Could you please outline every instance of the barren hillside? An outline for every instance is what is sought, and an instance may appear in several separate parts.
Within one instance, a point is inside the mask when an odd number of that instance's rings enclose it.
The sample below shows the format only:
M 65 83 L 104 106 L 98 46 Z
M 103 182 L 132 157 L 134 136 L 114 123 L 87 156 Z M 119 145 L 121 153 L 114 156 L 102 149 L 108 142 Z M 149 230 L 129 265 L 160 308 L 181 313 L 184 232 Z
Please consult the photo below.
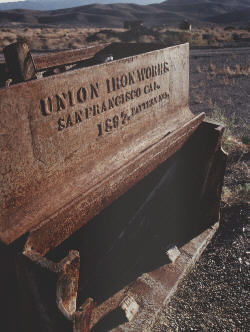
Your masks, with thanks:
M 86 27 L 122 27 L 124 20 L 140 20 L 144 22 L 146 26 L 158 26 L 164 24 L 171 25 L 175 25 L 179 24 L 181 20 L 186 19 L 197 25 L 213 23 L 235 23 L 242 24 L 250 20 L 250 0 L 230 0 L 226 1 L 210 0 L 169 0 L 161 3 L 146 5 L 140 5 L 129 3 L 103 4 L 92 4 L 78 7 L 56 10 L 40 11 L 24 9 L 5 10 L 0 11 L 0 25 L 6 25 L 16 23 L 30 25 L 70 25 Z

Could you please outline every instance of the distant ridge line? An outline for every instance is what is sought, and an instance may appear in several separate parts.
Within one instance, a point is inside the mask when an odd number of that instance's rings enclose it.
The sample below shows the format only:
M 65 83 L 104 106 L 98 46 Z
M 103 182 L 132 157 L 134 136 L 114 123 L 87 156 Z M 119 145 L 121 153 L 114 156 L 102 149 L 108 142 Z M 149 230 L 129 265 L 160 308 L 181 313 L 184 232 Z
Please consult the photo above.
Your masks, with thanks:
M 23 9 L 1 10 L 4 4 L 0 4 L 0 26 L 16 23 L 27 25 L 65 25 L 87 27 L 122 27 L 125 20 L 138 20 L 143 21 L 146 26 L 174 25 L 178 24 L 184 19 L 188 19 L 192 24 L 217 23 L 227 24 L 236 23 L 242 23 L 250 21 L 250 0 L 170 0 L 148 5 L 140 5 L 129 3 L 103 4 L 90 4 L 83 6 L 53 10 L 49 10 L 43 11 L 32 9 Z M 42 3 L 45 7 L 47 1 L 43 2 L 35 0 L 31 1 L 30 0 L 23 3 L 31 3 L 39 8 L 38 3 Z M 79 4 L 82 0 L 73 0 L 71 3 Z M 50 4 L 59 2 L 58 1 L 49 1 Z M 137 0 L 142 2 L 154 0 Z M 66 0 L 61 0 L 61 6 Z M 109 1 L 119 1 L 117 0 L 106 0 Z M 125 0 L 118 0 L 121 2 Z

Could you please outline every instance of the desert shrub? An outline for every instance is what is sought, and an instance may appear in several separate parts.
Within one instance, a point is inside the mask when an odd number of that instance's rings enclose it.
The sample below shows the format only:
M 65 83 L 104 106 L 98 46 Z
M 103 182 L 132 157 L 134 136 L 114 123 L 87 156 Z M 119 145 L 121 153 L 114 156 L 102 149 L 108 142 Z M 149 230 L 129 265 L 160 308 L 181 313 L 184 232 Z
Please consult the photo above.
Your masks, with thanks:
M 227 152 L 229 156 L 229 160 L 238 161 L 241 159 L 244 154 L 248 152 L 248 147 L 243 143 L 242 142 L 240 138 L 235 135 L 236 130 L 235 115 L 229 116 L 225 115 L 222 110 L 218 107 L 214 106 L 216 107 L 213 109 L 209 119 L 218 123 L 224 126 L 226 128 L 225 129 L 222 140 L 222 145 L 223 149 Z
M 12 42 L 16 41 L 17 37 L 16 34 L 12 33 L 7 33 L 3 36 L 3 40 L 4 38 L 8 43 L 12 43 Z
M 31 42 L 29 46 L 30 46 L 30 48 L 35 50 L 39 50 L 43 49 L 43 45 L 44 45 L 42 41 L 40 39 L 34 38 Z
M 4 32 L 10 32 L 12 30 L 5 28 L 1 28 L 1 32 L 3 33 Z
M 200 33 L 193 33 L 192 36 L 192 40 L 195 40 L 193 41 L 198 40 L 202 37 L 201 36 Z
M 204 40 L 208 40 L 210 35 L 208 34 L 202 34 L 202 39 Z
M 174 45 L 187 42 L 191 42 L 191 33 L 187 31 L 169 30 L 164 33 L 162 33 L 159 37 L 159 41 L 164 43 L 167 45 Z
M 191 44 L 194 45 L 204 45 L 204 41 L 203 36 L 201 32 L 192 32 L 191 39 Z
M 191 40 L 191 34 L 192 33 L 188 32 L 181 31 L 180 34 L 180 41 L 184 43 L 185 42 L 190 42 Z
M 210 45 L 212 45 L 217 43 L 217 39 L 215 35 L 214 34 L 210 34 L 209 36 L 208 43 Z
M 16 40 L 19 42 L 24 42 L 28 44 L 29 46 L 30 47 L 32 43 L 32 38 L 28 36 L 22 35 L 17 35 Z
M 121 40 L 117 37 L 111 37 L 106 40 L 103 40 L 103 42 L 116 43 L 121 42 Z
M 203 72 L 202 71 L 201 67 L 199 65 L 196 67 L 196 71 L 199 73 Z
M 216 67 L 214 64 L 210 63 L 208 67 L 208 72 L 207 72 L 209 76 L 214 77 L 218 75 L 222 76 L 224 81 L 226 80 L 228 84 L 229 82 L 229 78 L 232 83 L 233 83 L 233 78 L 239 76 L 249 76 L 250 74 L 250 62 L 249 64 L 244 66 L 239 66 L 241 65 L 237 64 L 233 67 L 228 66 L 230 65 L 225 65 L 222 67 Z
M 203 32 L 202 36 L 202 39 L 207 42 L 208 45 L 212 45 L 217 43 L 218 42 L 218 38 L 219 38 L 215 32 L 211 33 L 206 33 L 204 34 Z
M 229 204 L 241 204 L 245 203 L 249 204 L 250 200 L 250 184 L 248 183 L 243 183 L 245 184 L 240 184 L 231 189 L 227 186 L 224 186 L 222 190 L 222 202 Z
M 235 27 L 233 26 L 228 26 L 224 28 L 225 31 L 234 30 L 235 30 Z
M 236 190 L 237 196 L 240 201 L 243 201 L 249 203 L 250 201 L 250 183 L 245 183 L 241 185 L 238 185 L 236 188 Z
M 143 35 L 139 37 L 139 42 L 144 43 L 150 43 L 155 42 L 155 37 L 151 35 Z
M 225 74 L 229 76 L 246 76 L 250 75 L 250 64 L 249 64 L 246 66 L 242 67 L 238 64 L 236 64 L 234 69 L 228 66 L 224 66 L 221 70 L 218 70 L 218 73 L 221 74 Z
M 233 33 L 232 36 L 232 40 L 237 41 L 241 39 L 240 34 L 237 33 Z
M 68 48 L 71 49 L 77 49 L 79 47 L 78 44 L 78 43 L 73 42 L 69 42 L 68 44 Z
M 230 117 L 226 117 L 225 115 L 219 107 L 215 107 L 212 111 L 210 118 L 211 120 L 216 122 L 224 126 L 225 128 L 225 130 L 223 136 L 223 140 L 222 145 L 226 152 L 230 152 L 232 147 L 231 146 L 231 137 L 233 137 L 233 131 L 235 127 L 235 115 L 233 115 Z
M 214 72 L 216 71 L 216 65 L 215 65 L 211 63 L 209 65 L 209 71 Z

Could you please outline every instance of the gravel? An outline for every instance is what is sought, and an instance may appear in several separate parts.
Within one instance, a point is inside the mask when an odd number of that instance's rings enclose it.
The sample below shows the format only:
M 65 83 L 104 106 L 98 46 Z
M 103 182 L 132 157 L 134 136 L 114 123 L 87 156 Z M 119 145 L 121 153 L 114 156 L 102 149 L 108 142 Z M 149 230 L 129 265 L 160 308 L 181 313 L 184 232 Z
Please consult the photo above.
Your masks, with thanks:
M 247 244 L 250 233 L 250 228 L 247 222 L 247 206 L 243 204 L 231 207 L 224 207 L 221 211 L 221 222 L 219 230 L 204 252 L 200 260 L 192 271 L 182 284 L 168 306 L 163 311 L 159 317 L 153 329 L 154 332 L 177 331 L 248 331 L 249 322 L 248 318 L 249 314 L 249 266 L 250 262 L 249 251 Z
M 249 237 L 250 233 L 249 218 L 249 206 L 246 199 L 241 201 L 237 200 L 226 203 L 222 203 L 220 228 L 204 252 L 201 258 L 179 288 L 169 304 L 161 312 L 152 330 L 156 332 L 177 331 L 250 331 L 250 325 L 249 318 L 250 298 L 249 294 L 250 276 L 249 270 L 250 260 Z M 237 64 L 242 68 L 250 64 L 248 51 L 240 50 L 224 50 L 223 55 L 216 51 L 209 53 L 201 50 L 192 53 L 190 64 L 190 103 L 193 113 L 204 111 L 210 116 L 215 108 L 219 108 L 226 117 L 235 117 L 235 122 L 232 130 L 239 140 L 243 138 L 249 142 L 250 89 L 250 75 L 217 75 L 213 76 L 209 72 L 209 65 L 214 64 L 218 73 L 225 64 L 234 69 Z M 228 163 L 225 178 L 225 184 L 233 191 L 237 185 L 247 184 L 249 171 L 249 153 L 235 158 Z M 248 202 L 249 200 L 249 188 L 248 190 Z

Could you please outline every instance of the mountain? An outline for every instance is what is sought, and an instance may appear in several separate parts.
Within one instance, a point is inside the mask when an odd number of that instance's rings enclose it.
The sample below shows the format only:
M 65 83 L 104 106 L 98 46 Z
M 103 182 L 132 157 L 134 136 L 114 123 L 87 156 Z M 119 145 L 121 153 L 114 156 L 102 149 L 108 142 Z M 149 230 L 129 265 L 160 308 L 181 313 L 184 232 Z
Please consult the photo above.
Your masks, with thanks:
M 250 21 L 250 0 L 170 0 L 159 3 L 148 5 L 140 5 L 129 3 L 123 3 L 110 4 L 91 4 L 83 6 L 54 10 L 48 10 L 44 11 L 19 9 L 0 11 L 0 24 L 4 25 L 16 22 L 24 24 L 43 25 L 67 25 L 93 27 L 122 27 L 125 20 L 140 20 L 144 22 L 146 26 L 158 26 L 164 24 L 172 25 L 177 25 L 184 19 L 190 20 L 193 24 L 202 25 L 210 23 L 222 23 L 226 24 L 237 23 L 239 24 Z M 70 4 L 76 3 L 81 0 L 72 0 Z M 31 0 L 34 5 L 38 0 Z
M 141 5 L 147 5 L 152 3 L 152 0 L 49 0 L 29 0 L 27 1 L 14 2 L 4 3 L 0 4 L 0 10 L 24 9 L 37 10 L 54 10 L 67 8 L 78 7 L 86 5 L 94 4 L 99 3 L 103 4 L 126 3 L 135 3 Z M 154 2 L 162 2 L 162 0 L 154 0 Z
M 195 4 L 204 3 L 202 4 L 211 3 L 215 3 L 226 4 L 232 6 L 237 6 L 246 5 L 250 6 L 250 0 L 166 0 L 168 1 L 164 1 L 164 3 L 173 4 L 179 4 L 183 5 L 186 4 Z M 34 0 L 36 1 L 38 0 Z

